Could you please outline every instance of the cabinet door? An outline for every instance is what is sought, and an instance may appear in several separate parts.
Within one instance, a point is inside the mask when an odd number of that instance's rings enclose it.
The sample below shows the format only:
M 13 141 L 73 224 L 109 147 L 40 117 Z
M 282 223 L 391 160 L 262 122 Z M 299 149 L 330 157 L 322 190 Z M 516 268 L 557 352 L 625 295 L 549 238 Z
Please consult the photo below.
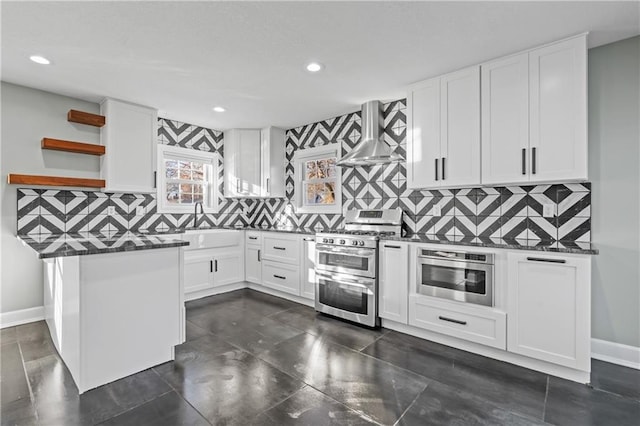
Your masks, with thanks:
M 199 254 L 196 252 L 190 252 L 186 251 L 184 255 L 184 290 L 186 294 L 193 292 L 208 289 L 213 287 L 213 279 L 214 263 L 212 257 L 207 254 Z
M 586 35 L 531 51 L 529 55 L 530 79 L 530 95 L 531 99 L 530 110 L 531 181 L 580 180 L 587 180 L 587 102 L 586 98 L 587 88 Z
M 565 257 L 546 254 L 539 254 L 508 253 L 508 350 L 512 352 L 577 369 L 588 371 L 590 359 L 590 259 L 586 257 Z
M 237 159 L 238 161 L 238 176 L 240 180 L 240 192 L 242 196 L 259 197 L 261 194 L 261 147 L 260 130 L 246 129 L 241 129 L 238 134 L 238 140 L 240 155 Z
M 440 142 L 441 152 L 440 177 L 442 186 L 464 186 L 480 184 L 480 89 L 479 66 L 475 66 L 441 77 L 441 119 L 441 131 Z
M 412 188 L 432 188 L 440 185 L 439 165 L 440 159 L 440 78 L 435 78 L 416 85 L 408 95 L 407 124 L 408 133 L 407 146 L 407 187 Z
M 239 282 L 244 281 L 244 268 L 243 255 L 241 251 L 232 251 L 231 253 L 216 255 L 213 260 L 214 264 L 214 274 L 213 283 L 214 287 L 217 287 Z
M 380 291 L 379 302 L 380 306 L 379 313 L 379 317 L 402 323 L 407 325 L 408 319 L 408 274 L 409 270 L 408 249 L 408 245 L 391 242 L 384 242 L 381 244 L 380 259 Z
M 266 233 L 263 235 L 264 259 L 267 260 L 299 265 L 300 247 L 300 243 L 298 235 L 279 233 Z
M 482 184 L 520 183 L 529 181 L 528 161 L 529 155 L 529 103 L 528 52 L 491 62 L 481 66 L 482 118 Z
M 285 130 L 271 127 L 270 127 L 261 131 L 261 171 L 262 169 L 261 183 L 262 197 L 285 197 Z
M 106 124 L 101 130 L 101 143 L 106 147 L 106 153 L 101 159 L 101 175 L 106 181 L 106 187 L 104 191 L 131 192 L 155 192 L 155 151 L 157 140 L 157 110 L 110 99 L 106 99 L 101 105 L 101 113 L 106 116 Z
M 261 263 L 261 246 L 248 245 L 246 246 L 245 265 L 245 276 L 247 281 L 258 284 L 262 284 Z
M 301 296 L 310 299 L 315 299 L 315 258 L 316 254 L 315 249 L 315 239 L 312 237 L 303 237 L 303 255 L 301 265 Z

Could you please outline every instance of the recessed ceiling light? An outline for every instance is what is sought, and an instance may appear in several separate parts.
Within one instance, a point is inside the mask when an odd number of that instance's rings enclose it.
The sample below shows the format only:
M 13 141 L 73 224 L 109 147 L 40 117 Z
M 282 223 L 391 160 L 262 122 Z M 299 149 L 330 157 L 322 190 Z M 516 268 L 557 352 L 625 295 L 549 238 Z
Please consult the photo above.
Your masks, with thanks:
M 225 108 L 220 106 L 217 106 L 212 109 L 216 112 L 225 112 L 226 110 Z
M 314 62 L 312 62 L 308 64 L 307 63 L 306 70 L 313 73 L 318 72 L 323 69 L 323 65 L 319 64 L 321 63 Z
M 46 65 L 50 64 L 50 61 L 46 58 L 42 56 L 36 55 L 31 55 L 29 59 L 34 62 L 39 64 Z

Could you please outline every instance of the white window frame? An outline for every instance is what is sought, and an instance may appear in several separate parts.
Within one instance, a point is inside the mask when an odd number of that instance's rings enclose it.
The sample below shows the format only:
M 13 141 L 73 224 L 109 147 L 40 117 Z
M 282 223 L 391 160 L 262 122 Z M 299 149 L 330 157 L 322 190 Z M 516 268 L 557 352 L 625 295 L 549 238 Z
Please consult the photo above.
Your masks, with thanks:
M 311 213 L 342 214 L 342 175 L 340 167 L 336 167 L 336 184 L 334 189 L 336 203 L 333 205 L 320 205 L 310 206 L 304 205 L 304 197 L 303 178 L 305 170 L 304 164 L 306 161 L 323 159 L 334 156 L 339 162 L 341 151 L 341 146 L 338 142 L 321 146 L 295 151 L 293 159 L 293 164 L 295 173 L 294 188 L 294 196 L 296 211 L 298 213 Z
M 189 161 L 197 161 L 207 163 L 211 165 L 209 173 L 206 180 L 209 182 L 206 192 L 206 197 L 209 201 L 203 204 L 203 208 L 206 213 L 216 213 L 218 209 L 218 175 L 220 159 L 220 154 L 167 145 L 159 145 L 157 151 L 157 209 L 158 213 L 193 213 L 195 204 L 185 205 L 173 205 L 166 202 L 166 184 L 165 159 L 168 157 L 174 159 Z

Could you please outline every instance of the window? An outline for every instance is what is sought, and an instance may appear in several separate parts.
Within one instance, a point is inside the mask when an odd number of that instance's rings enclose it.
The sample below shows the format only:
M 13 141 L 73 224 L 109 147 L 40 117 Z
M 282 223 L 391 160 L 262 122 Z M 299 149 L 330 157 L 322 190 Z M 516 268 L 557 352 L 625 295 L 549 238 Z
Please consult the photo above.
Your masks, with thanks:
M 158 176 L 157 189 L 158 211 L 164 213 L 173 213 L 192 212 L 196 203 L 200 201 L 207 212 L 215 212 L 217 205 L 217 176 L 218 154 L 164 145 L 158 145 Z
M 341 189 L 341 173 L 336 164 L 339 158 L 339 144 L 332 144 L 298 151 L 294 155 L 294 168 L 296 172 L 295 187 L 297 213 L 341 213 L 341 204 L 342 200 Z

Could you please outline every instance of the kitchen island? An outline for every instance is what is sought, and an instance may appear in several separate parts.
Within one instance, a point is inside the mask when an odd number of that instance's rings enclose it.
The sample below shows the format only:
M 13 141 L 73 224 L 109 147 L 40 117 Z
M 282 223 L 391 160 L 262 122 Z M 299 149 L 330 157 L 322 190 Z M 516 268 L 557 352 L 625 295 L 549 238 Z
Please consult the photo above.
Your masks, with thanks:
M 183 288 L 183 247 L 190 243 L 168 236 L 141 235 L 129 232 L 18 236 L 24 243 L 36 251 L 44 263 L 44 292 L 45 318 L 55 347 L 68 368 L 80 393 L 174 359 L 174 347 L 184 341 L 185 318 Z

